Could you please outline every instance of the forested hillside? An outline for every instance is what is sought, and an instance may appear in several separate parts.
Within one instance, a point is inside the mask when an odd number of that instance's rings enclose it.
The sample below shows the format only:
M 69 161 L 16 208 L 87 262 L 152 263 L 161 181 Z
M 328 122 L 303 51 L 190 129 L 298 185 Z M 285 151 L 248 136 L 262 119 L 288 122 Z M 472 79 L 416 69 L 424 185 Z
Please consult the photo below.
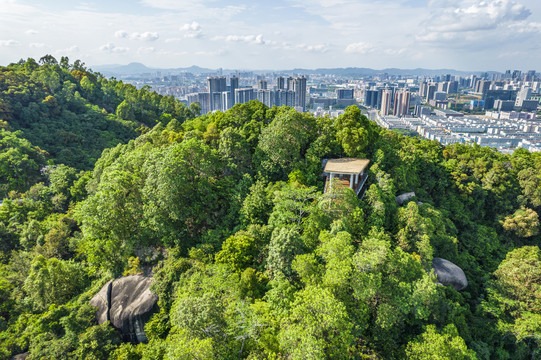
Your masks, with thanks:
M 193 112 L 170 96 L 161 96 L 144 88 L 138 91 L 135 87 L 115 80 L 109 80 L 88 69 L 78 60 L 71 64 L 65 56 L 59 62 L 53 57 L 48 55 L 41 58 L 38 63 L 31 59 L 0 68 L 0 157 L 0 196 L 4 197 L 9 191 L 26 189 L 40 176 L 39 171 L 46 164 L 64 164 L 79 170 L 91 170 L 104 149 L 128 142 L 159 121 L 166 122 L 173 118 L 182 121 L 194 117 Z
M 230 111 L 193 118 L 189 110 L 173 102 L 175 110 L 158 105 L 148 90 L 139 91 L 115 81 L 76 75 L 56 64 L 44 64 L 38 69 L 56 69 L 88 97 L 83 82 L 96 85 L 95 103 L 86 103 L 78 116 L 96 116 L 112 127 L 84 136 L 98 144 L 104 130 L 111 134 L 107 141 L 128 139 L 140 124 L 153 127 L 132 141 L 106 149 L 89 172 L 80 172 L 63 152 L 63 144 L 25 134 L 40 127 L 25 123 L 19 110 L 2 113 L 9 129 L 2 132 L 2 157 L 14 148 L 25 167 L 1 166 L 2 176 L 15 180 L 0 209 L 0 358 L 29 351 L 29 359 L 532 359 L 541 357 L 541 263 L 539 215 L 541 208 L 541 155 L 519 150 L 508 156 L 480 146 L 453 145 L 448 147 L 382 129 L 362 115 L 356 106 L 335 119 L 302 114 L 288 107 L 269 108 L 256 101 L 235 105 Z M 147 343 L 126 343 L 108 323 L 98 325 L 89 301 L 108 280 L 139 272 L 152 277 L 159 308 L 145 325 Z M 342 157 L 370 158 L 368 188 L 362 201 L 348 188 L 338 186 L 323 194 L 322 159 Z M 433 257 L 445 258 L 463 269 L 470 284 L 462 291 L 439 284 L 431 267 Z M 46 85 L 42 99 L 54 96 L 62 114 L 70 110 L 69 96 L 59 92 L 50 93 Z M 2 70 L 33 79 L 28 61 Z M 399 206 L 394 198 L 405 192 L 415 192 L 416 197 Z M 54 153 L 55 164 L 41 174 L 38 169 Z M 61 121 L 49 112 L 41 127 Z M 74 147 L 87 155 L 82 143 Z

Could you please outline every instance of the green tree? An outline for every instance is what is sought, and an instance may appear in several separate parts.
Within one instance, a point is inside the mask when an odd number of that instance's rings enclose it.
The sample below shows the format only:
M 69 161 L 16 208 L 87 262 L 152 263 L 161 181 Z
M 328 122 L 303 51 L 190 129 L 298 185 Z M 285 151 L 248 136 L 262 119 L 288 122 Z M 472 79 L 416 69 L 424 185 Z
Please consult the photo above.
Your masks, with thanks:
M 31 145 L 30 142 L 22 138 L 22 132 L 10 132 L 4 129 L 0 129 L 0 198 L 4 198 L 12 190 L 23 192 L 40 179 L 40 169 L 45 163 L 45 157 L 46 153 L 38 148 Z
M 531 209 L 525 208 L 521 208 L 512 215 L 505 218 L 501 223 L 504 229 L 508 231 L 513 232 L 520 237 L 530 237 L 539 234 L 539 218 L 538 213 Z
M 268 256 L 266 262 L 266 268 L 275 276 L 280 273 L 289 276 L 293 275 L 291 265 L 296 255 L 302 254 L 304 251 L 304 245 L 299 233 L 298 230 L 292 227 L 279 227 L 274 230 L 272 234 L 268 252 Z
M 406 352 L 408 359 L 425 360 L 435 360 L 454 359 L 465 360 L 469 359 L 474 360 L 478 358 L 473 350 L 468 349 L 463 339 L 459 336 L 455 326 L 451 325 L 446 326 L 441 333 L 437 331 L 434 325 L 428 325 L 424 333 L 414 342 L 410 342 L 407 347 Z
M 116 330 L 107 322 L 106 323 L 88 328 L 80 337 L 77 349 L 70 354 L 74 359 L 97 360 L 106 359 L 120 342 L 119 336 Z
M 349 106 L 344 113 L 337 118 L 335 122 L 335 127 L 337 130 L 336 135 L 338 142 L 342 145 L 345 155 L 353 157 L 365 157 L 370 143 L 373 138 L 373 132 L 368 120 L 365 116 L 363 116 L 357 106 Z
M 256 154 L 259 161 L 259 173 L 264 177 L 273 180 L 285 179 L 289 173 L 298 167 L 301 167 L 301 163 L 310 143 L 316 137 L 316 124 L 313 117 L 299 113 L 293 109 L 281 109 L 273 120 L 267 127 L 263 129 L 260 137 Z
M 242 271 L 250 265 L 251 265 L 258 254 L 257 253 L 258 249 L 256 245 L 255 239 L 245 232 L 239 232 L 231 236 L 222 244 L 222 250 L 215 255 L 216 263 L 226 264 L 232 271 Z
M 87 283 L 87 278 L 83 267 L 79 264 L 69 261 L 59 260 L 55 258 L 47 259 L 39 254 L 33 261 L 27 278 L 24 283 L 24 289 L 31 299 L 36 308 L 40 310 L 45 310 L 50 304 L 63 304 L 65 303 L 84 289 Z
M 325 288 L 308 286 L 296 294 L 290 313 L 283 321 L 279 335 L 280 347 L 287 356 L 292 359 L 347 359 L 352 357 L 353 337 L 351 333 L 352 327 L 345 306 L 333 296 L 331 292 Z

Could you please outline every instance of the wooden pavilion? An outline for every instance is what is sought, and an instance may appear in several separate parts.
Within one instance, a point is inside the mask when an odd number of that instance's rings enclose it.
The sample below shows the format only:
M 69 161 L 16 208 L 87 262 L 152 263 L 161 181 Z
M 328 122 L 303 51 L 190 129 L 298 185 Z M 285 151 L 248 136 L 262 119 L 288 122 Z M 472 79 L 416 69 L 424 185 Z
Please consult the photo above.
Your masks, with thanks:
M 332 190 L 333 182 L 336 184 L 335 179 L 338 179 L 338 184 L 349 187 L 358 195 L 360 194 L 367 180 L 367 174 L 365 171 L 371 161 L 367 159 L 347 158 L 342 158 L 338 159 L 328 159 L 324 165 L 324 175 L 326 178 L 324 193 Z

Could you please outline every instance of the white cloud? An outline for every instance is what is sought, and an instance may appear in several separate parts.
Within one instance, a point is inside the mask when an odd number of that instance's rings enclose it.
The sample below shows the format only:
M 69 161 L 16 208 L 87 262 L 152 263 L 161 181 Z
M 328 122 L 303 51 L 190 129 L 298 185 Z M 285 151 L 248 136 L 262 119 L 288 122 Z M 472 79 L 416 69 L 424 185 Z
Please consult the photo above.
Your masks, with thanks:
M 63 53 L 61 54 L 70 53 L 78 53 L 80 51 L 79 47 L 74 45 L 74 46 L 69 47 L 69 48 L 57 50 L 57 53 Z
M 193 23 L 188 23 L 183 25 L 180 29 L 181 31 L 185 32 L 184 37 L 187 38 L 198 38 L 202 37 L 202 29 L 199 23 L 195 21 L 191 22 Z
M 146 41 L 154 41 L 158 39 L 160 35 L 156 32 L 145 32 L 141 33 L 137 32 L 129 33 L 123 30 L 117 30 L 114 35 L 116 38 L 125 39 L 135 40 Z
M 175 0 L 141 0 L 140 2 L 145 5 L 150 7 L 155 8 L 166 10 L 180 10 L 178 11 L 184 10 L 189 7 L 198 5 L 198 1 L 190 0 L 179 1 Z
M 155 48 L 153 47 L 140 47 L 137 49 L 137 53 L 140 54 L 149 54 L 155 52 Z
M 223 49 L 219 49 L 221 50 L 211 51 L 199 51 L 195 52 L 196 55 L 207 56 L 222 56 L 228 53 L 227 52 L 227 51 Z
M 459 32 L 489 30 L 494 29 L 504 24 L 524 20 L 531 15 L 531 11 L 523 5 L 514 0 L 495 0 L 491 1 L 481 0 L 460 0 L 462 1 L 444 2 L 433 2 L 429 5 L 433 8 L 432 17 L 426 23 L 428 31 L 447 32 Z
M 330 50 L 328 46 L 323 44 L 311 45 L 304 44 L 300 44 L 296 46 L 297 48 L 305 51 L 312 52 L 324 53 Z
M 532 22 L 528 23 L 520 22 L 522 23 L 518 23 L 509 25 L 509 29 L 520 34 L 525 33 L 525 34 L 532 33 L 540 33 L 541 31 L 541 23 L 537 22 Z
M 181 1 L 175 0 L 141 0 L 140 3 L 147 6 L 158 9 L 178 11 L 195 15 L 199 18 L 227 20 L 247 9 L 247 7 L 243 5 L 214 6 L 218 1 L 192 0 L 185 0 Z
M 24 32 L 28 35 L 33 35 L 38 34 L 38 31 L 33 29 L 29 29 Z
M 395 56 L 399 56 L 404 54 L 408 51 L 407 50 L 406 48 L 402 48 L 398 49 L 385 49 L 384 52 L 386 55 Z
M 85 11 L 97 11 L 97 8 L 90 3 L 85 2 L 81 2 L 80 4 L 76 6 L 76 10 L 77 9 Z
M 127 32 L 123 30 L 119 30 L 115 32 L 114 36 L 117 38 L 128 38 L 129 36 L 128 32 Z
M 11 39 L 9 40 L 0 40 L 0 47 L 16 47 L 21 45 L 21 43 L 20 42 L 16 40 Z
M 437 49 L 443 49 L 455 51 L 466 51 L 470 53 L 490 55 L 495 58 L 501 53 L 506 53 L 509 47 L 514 48 L 519 44 L 533 44 L 537 43 L 540 28 L 533 22 L 528 25 L 527 20 L 533 12 L 521 3 L 515 0 L 470 0 L 436 1 L 432 0 L 429 4 L 430 13 L 426 19 L 420 23 L 423 29 L 414 36 L 417 43 Z
M 183 40 L 179 38 L 168 38 L 163 41 L 166 43 L 171 43 L 180 42 Z
M 30 43 L 29 46 L 31 48 L 42 48 L 46 45 L 43 43 Z
M 363 54 L 367 54 L 373 52 L 374 50 L 373 46 L 369 43 L 365 42 L 359 42 L 357 43 L 352 43 L 348 45 L 347 46 L 345 50 L 346 53 L 355 54 L 353 53 Z
M 257 35 L 236 35 L 220 36 L 216 36 L 211 40 L 223 40 L 227 42 L 232 42 L 245 43 L 262 45 L 265 44 L 265 40 L 264 42 L 262 33 Z
M 109 53 L 124 53 L 130 50 L 128 49 L 130 48 L 122 47 L 118 47 L 116 46 L 112 43 L 108 43 L 104 45 L 103 45 L 99 48 L 100 50 L 101 51 Z
M 143 41 L 154 41 L 158 39 L 159 38 L 159 34 L 156 32 L 149 32 L 139 33 L 135 32 L 130 35 L 130 39 L 140 40 Z

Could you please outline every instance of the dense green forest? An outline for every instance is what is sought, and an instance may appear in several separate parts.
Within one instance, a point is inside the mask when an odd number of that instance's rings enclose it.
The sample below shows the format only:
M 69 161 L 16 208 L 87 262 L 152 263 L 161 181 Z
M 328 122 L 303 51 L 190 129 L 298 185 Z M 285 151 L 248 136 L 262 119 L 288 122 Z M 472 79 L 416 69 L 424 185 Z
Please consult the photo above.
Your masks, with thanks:
M 357 107 L 350 107 L 337 119 L 301 114 L 288 107 L 268 107 L 256 101 L 235 105 L 231 110 L 197 117 L 197 108 L 189 109 L 169 98 L 101 77 L 76 63 L 46 57 L 38 64 L 30 59 L 0 69 L 1 110 L 0 177 L 4 199 L 0 209 L 0 359 L 29 351 L 29 359 L 476 359 L 537 359 L 541 357 L 541 262 L 539 213 L 541 209 L 541 154 L 518 149 L 511 156 L 474 145 L 446 146 L 382 129 L 362 115 Z M 90 299 L 112 278 L 140 273 L 152 276 L 159 309 L 145 325 L 147 343 L 125 343 L 108 323 L 98 325 Z M 337 186 L 323 194 L 322 159 L 352 157 L 371 159 L 367 191 L 361 201 L 349 188 Z M 433 256 L 448 259 L 465 271 L 469 284 L 463 292 L 438 283 L 431 266 Z M 401 206 L 397 205 L 396 196 L 412 190 L 417 196 Z
M 41 58 L 38 63 L 32 59 L 0 68 L 0 178 L 0 197 L 5 197 L 10 190 L 24 191 L 41 176 L 39 172 L 45 165 L 63 164 L 79 170 L 91 170 L 104 149 L 116 146 L 120 142 L 125 143 L 152 127 L 159 121 L 166 123 L 174 118 L 180 121 L 193 118 L 198 110 L 187 108 L 171 96 L 162 96 L 151 91 L 146 87 L 138 91 L 135 87 L 115 80 L 109 80 L 85 68 L 85 64 L 78 60 L 71 64 L 65 56 L 59 62 L 53 57 L 48 55 Z

